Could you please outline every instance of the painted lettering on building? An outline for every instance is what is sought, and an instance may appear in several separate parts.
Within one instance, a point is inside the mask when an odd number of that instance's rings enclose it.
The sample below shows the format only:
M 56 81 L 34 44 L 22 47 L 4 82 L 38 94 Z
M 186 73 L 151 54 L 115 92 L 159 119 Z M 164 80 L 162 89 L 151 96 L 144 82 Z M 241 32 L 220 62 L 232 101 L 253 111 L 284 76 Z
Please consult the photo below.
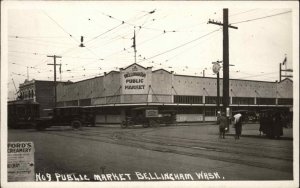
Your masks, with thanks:
M 129 72 L 124 74 L 125 82 L 125 87 L 124 85 L 125 90 L 144 90 L 145 88 L 145 82 L 146 74 L 143 72 Z
M 142 77 L 146 77 L 146 74 L 143 72 L 127 72 L 129 73 L 125 73 L 124 76 L 125 79 L 129 77 L 137 76 Z

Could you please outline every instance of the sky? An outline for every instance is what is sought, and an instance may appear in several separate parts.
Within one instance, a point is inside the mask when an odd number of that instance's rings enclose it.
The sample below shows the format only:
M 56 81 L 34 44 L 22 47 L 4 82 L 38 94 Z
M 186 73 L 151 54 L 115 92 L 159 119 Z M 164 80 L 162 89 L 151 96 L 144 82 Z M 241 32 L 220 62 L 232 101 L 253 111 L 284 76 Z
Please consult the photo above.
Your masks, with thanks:
M 13 84 L 17 87 L 26 79 L 47 80 L 53 80 L 53 64 L 53 58 L 47 56 L 58 55 L 62 57 L 57 59 L 57 63 L 61 64 L 61 72 L 57 66 L 57 79 L 63 81 L 69 80 L 74 82 L 102 75 L 106 72 L 126 67 L 135 62 L 133 44 L 134 30 L 136 34 L 137 63 L 146 67 L 152 66 L 154 70 L 162 68 L 169 71 L 173 71 L 177 74 L 198 76 L 217 77 L 212 71 L 212 62 L 222 59 L 223 38 L 221 25 L 207 24 L 209 19 L 222 22 L 223 16 L 223 7 L 229 7 L 229 23 L 239 28 L 229 30 L 230 79 L 239 79 L 269 81 L 275 81 L 279 79 L 279 65 L 287 56 L 287 62 L 283 69 L 293 69 L 293 17 L 294 11 L 288 3 L 284 4 L 276 3 L 263 4 L 254 2 L 248 3 L 234 3 L 227 5 L 221 5 L 211 2 L 191 2 L 187 1 L 167 2 L 142 2 L 130 1 L 128 2 L 64 2 L 33 2 L 30 6 L 21 2 L 7 5 L 4 26 L 6 30 L 7 77 L 8 95 L 9 99 L 14 99 L 16 91 Z M 84 47 L 79 47 L 82 36 Z

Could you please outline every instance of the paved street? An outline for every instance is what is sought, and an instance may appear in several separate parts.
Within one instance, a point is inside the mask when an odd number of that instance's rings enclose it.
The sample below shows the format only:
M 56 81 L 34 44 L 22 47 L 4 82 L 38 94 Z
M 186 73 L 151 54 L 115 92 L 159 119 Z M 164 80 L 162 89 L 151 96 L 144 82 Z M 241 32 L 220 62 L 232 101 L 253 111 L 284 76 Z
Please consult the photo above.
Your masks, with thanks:
M 54 173 L 67 174 L 87 175 L 90 180 L 94 180 L 94 174 L 125 173 L 132 174 L 131 178 L 125 180 L 135 180 L 144 178 L 148 180 L 146 175 L 140 177 L 138 173 L 153 173 L 148 176 L 158 175 L 151 180 L 160 180 L 162 174 L 169 173 L 191 173 L 194 180 L 291 180 L 293 176 L 293 151 L 292 128 L 284 129 L 284 136 L 279 140 L 259 136 L 258 124 L 250 124 L 244 125 L 241 140 L 235 140 L 233 134 L 233 127 L 223 140 L 218 138 L 218 126 L 209 124 L 204 125 L 192 124 L 186 125 L 164 127 L 144 128 L 138 126 L 133 128 L 123 129 L 116 125 L 99 125 L 95 127 L 84 127 L 80 130 L 75 130 L 70 127 L 53 127 L 40 133 L 33 129 L 14 130 L 10 129 L 8 135 L 10 141 L 33 141 L 35 145 L 35 151 L 36 173 L 44 174 L 49 173 L 54 177 Z M 209 176 L 208 172 L 215 176 Z

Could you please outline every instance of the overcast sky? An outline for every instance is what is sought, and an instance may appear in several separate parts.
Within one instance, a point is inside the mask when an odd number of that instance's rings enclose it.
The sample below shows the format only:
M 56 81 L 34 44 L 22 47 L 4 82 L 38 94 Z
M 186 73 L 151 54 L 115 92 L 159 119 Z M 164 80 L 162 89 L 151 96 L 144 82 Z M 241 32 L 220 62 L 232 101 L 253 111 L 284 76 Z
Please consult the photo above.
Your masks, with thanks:
M 136 33 L 137 55 L 137 63 L 147 67 L 152 66 L 153 70 L 162 68 L 180 74 L 202 76 L 205 69 L 205 76 L 215 77 L 212 71 L 212 61 L 222 60 L 222 27 L 211 24 L 207 24 L 208 20 L 222 21 L 223 7 L 229 7 L 229 23 L 239 28 L 230 30 L 229 34 L 230 58 L 230 64 L 235 65 L 230 67 L 230 78 L 239 79 L 270 81 L 279 80 L 279 63 L 287 56 L 287 68 L 293 68 L 293 21 L 293 4 L 278 2 L 271 2 L 267 4 L 256 2 L 241 3 L 237 2 L 226 5 L 222 5 L 210 2 L 133 2 L 95 2 L 89 3 L 73 2 L 69 3 L 53 2 L 35 2 L 29 6 L 23 6 L 22 2 L 7 5 L 7 13 L 3 27 L 7 29 L 7 43 L 8 92 L 15 93 L 12 78 L 18 87 L 26 78 L 40 80 L 53 80 L 53 66 L 46 65 L 54 61 L 46 55 L 59 55 L 63 57 L 56 61 L 62 64 L 61 75 L 57 69 L 57 79 L 77 81 L 101 75 L 112 70 L 118 70 L 134 63 L 134 51 L 131 47 L 133 43 L 132 37 L 135 29 Z M 81 35 L 85 38 L 83 42 L 86 47 L 79 48 Z

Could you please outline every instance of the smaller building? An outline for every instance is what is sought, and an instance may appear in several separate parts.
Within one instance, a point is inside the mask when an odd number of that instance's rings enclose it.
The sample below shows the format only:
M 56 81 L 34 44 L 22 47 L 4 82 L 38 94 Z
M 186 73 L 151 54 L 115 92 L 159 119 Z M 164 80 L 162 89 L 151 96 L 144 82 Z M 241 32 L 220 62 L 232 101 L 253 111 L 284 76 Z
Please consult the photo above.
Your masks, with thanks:
M 54 97 L 55 96 L 54 91 L 54 83 L 53 81 L 33 80 L 35 79 L 31 80 L 30 81 L 26 79 L 23 83 L 19 85 L 19 89 L 20 97 L 23 100 L 27 101 L 31 101 L 39 103 L 40 107 L 39 109 L 40 113 L 40 116 L 45 116 L 47 115 L 44 109 L 54 108 Z M 56 82 L 59 83 L 67 83 L 65 82 Z

